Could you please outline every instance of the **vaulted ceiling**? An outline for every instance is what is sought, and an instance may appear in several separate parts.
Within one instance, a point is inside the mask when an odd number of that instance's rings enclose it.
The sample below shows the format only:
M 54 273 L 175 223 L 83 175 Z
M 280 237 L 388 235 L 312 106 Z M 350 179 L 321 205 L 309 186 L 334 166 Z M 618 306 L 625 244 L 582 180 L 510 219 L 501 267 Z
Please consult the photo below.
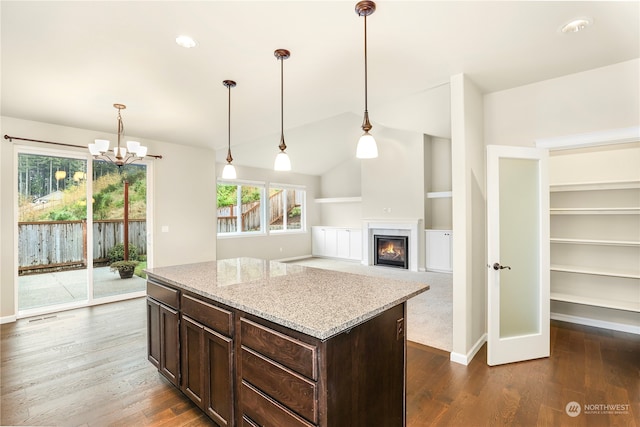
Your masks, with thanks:
M 364 107 L 363 19 L 354 12 L 356 1 L 5 1 L 0 2 L 2 48 L 1 115 L 92 130 L 100 133 L 115 133 L 116 102 L 128 105 L 123 113 L 126 135 L 218 150 L 218 161 L 225 161 L 227 138 L 227 90 L 221 82 L 230 78 L 238 83 L 231 93 L 231 141 L 235 164 L 271 168 L 280 139 L 280 65 L 274 55 L 275 48 L 290 49 L 291 57 L 284 61 L 284 116 L 285 136 L 294 171 L 318 175 L 354 155 Z M 640 3 L 636 1 L 550 1 L 377 1 L 377 11 L 368 18 L 369 113 L 374 126 L 399 128 L 445 137 L 449 137 L 448 82 L 451 75 L 465 72 L 485 94 L 640 57 Z M 576 17 L 589 17 L 594 24 L 580 32 L 563 34 L 558 28 Z M 186 50 L 174 42 L 181 33 L 195 38 L 197 46 Z

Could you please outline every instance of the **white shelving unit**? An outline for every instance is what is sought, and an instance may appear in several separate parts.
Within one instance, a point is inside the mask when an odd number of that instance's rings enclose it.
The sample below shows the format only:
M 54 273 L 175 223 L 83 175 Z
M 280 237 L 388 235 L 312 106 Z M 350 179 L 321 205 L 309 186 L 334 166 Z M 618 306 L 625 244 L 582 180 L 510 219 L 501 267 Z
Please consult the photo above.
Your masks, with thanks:
M 452 230 L 425 230 L 426 260 L 426 267 L 427 271 L 445 272 L 449 273 L 452 272 Z
M 311 226 L 312 234 L 312 256 L 356 260 L 362 260 L 362 230 L 357 228 L 336 227 L 322 226 Z
M 551 186 L 551 299 L 555 301 L 640 313 L 640 180 L 634 181 L 614 181 L 559 184 Z

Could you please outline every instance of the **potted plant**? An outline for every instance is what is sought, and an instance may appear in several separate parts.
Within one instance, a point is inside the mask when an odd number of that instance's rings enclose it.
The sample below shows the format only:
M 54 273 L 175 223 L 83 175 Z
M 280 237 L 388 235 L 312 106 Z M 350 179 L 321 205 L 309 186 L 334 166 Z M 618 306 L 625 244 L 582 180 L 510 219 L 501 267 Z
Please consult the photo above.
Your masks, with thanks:
M 137 261 L 128 261 L 120 260 L 122 261 L 117 261 L 110 264 L 110 271 L 117 271 L 122 279 L 130 278 L 133 276 L 136 266 L 140 263 Z
M 130 243 L 129 246 L 129 260 L 124 260 L 124 246 L 122 243 L 118 243 L 108 251 L 108 257 L 110 264 L 110 270 L 114 272 L 118 271 L 121 278 L 130 278 L 133 276 L 135 269 L 139 262 L 137 261 L 139 257 L 137 247 Z

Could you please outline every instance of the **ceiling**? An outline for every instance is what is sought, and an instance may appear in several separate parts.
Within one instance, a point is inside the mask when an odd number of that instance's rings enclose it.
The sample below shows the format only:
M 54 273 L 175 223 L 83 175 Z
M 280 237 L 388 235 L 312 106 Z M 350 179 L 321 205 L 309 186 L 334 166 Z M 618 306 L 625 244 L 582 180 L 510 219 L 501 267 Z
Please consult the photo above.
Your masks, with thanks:
M 280 47 L 291 51 L 291 57 L 284 61 L 284 115 L 285 137 L 295 173 L 320 174 L 354 155 L 364 107 L 364 19 L 354 12 L 355 1 L 42 1 L 1 1 L 1 115 L 97 131 L 96 136 L 115 133 L 116 113 L 112 103 L 127 104 L 123 117 L 127 136 L 216 149 L 218 161 L 225 161 L 227 140 L 228 92 L 221 82 L 229 78 L 238 83 L 231 91 L 231 142 L 235 165 L 272 168 L 280 136 L 280 65 L 272 52 Z M 443 137 L 449 137 L 449 76 L 464 72 L 485 93 L 497 91 L 612 64 L 640 57 L 640 1 L 587 1 L 498 1 L 378 1 L 376 13 L 367 18 L 369 110 L 374 133 L 381 126 L 420 132 Z M 590 17 L 594 24 L 579 33 L 560 33 L 561 25 L 577 17 Z M 183 33 L 192 37 L 199 43 L 189 50 L 178 46 L 174 39 Z

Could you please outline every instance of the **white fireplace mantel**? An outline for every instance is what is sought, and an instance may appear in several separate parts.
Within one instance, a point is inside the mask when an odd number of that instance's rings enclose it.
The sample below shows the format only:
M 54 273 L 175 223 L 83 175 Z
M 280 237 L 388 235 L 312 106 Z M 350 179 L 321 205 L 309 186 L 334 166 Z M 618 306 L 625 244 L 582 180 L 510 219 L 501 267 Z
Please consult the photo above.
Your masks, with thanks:
M 373 244 L 374 240 L 373 238 L 374 234 L 380 234 L 402 236 L 409 236 L 409 249 L 408 270 L 418 272 L 418 256 L 420 220 L 405 219 L 389 220 L 384 220 L 372 219 L 363 221 L 363 252 L 362 265 L 373 265 L 375 261 Z

